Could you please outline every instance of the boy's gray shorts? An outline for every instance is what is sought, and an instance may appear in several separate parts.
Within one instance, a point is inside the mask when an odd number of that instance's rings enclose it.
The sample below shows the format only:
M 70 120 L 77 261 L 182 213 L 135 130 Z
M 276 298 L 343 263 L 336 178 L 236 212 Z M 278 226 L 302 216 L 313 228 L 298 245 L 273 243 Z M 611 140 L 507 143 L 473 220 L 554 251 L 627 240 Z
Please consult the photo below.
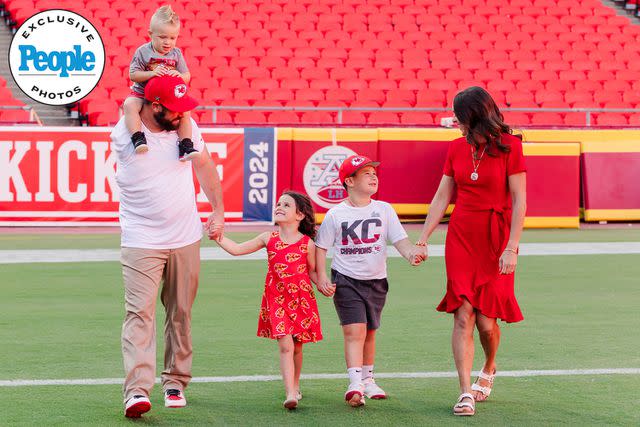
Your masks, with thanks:
M 336 284 L 336 290 L 333 299 L 334 303 L 341 325 L 345 325 L 357 323 L 366 323 L 369 330 L 374 330 L 379 328 L 380 324 L 381 313 L 386 301 L 386 297 L 388 290 L 388 283 L 387 279 L 359 280 L 344 275 L 337 271 L 332 269 L 331 272 L 331 281 Z

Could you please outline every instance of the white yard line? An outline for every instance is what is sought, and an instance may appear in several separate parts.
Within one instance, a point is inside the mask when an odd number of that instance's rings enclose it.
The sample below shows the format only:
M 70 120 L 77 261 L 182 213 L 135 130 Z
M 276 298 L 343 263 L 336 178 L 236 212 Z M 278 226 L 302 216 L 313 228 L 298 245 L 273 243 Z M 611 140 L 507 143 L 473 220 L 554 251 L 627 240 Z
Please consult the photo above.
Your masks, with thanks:
M 52 249 L 50 250 L 0 250 L 0 264 L 27 263 L 52 263 L 120 261 L 120 249 Z M 598 242 L 596 243 L 524 243 L 520 245 L 520 256 L 574 255 L 621 254 L 640 254 L 640 242 Z M 235 257 L 228 254 L 218 247 L 207 247 L 201 249 L 201 260 L 241 260 L 266 259 L 266 252 L 262 250 L 252 254 Z M 444 245 L 429 245 L 429 257 L 444 257 Z M 388 257 L 401 257 L 394 247 L 388 247 Z
M 510 371 L 500 371 L 497 376 L 506 377 L 528 377 L 551 376 L 582 376 L 605 375 L 640 375 L 640 368 L 609 368 L 605 369 L 579 369 L 557 370 L 532 370 Z M 99 378 L 95 379 L 53 379 L 31 380 L 0 380 L 0 387 L 50 386 L 69 385 L 119 385 L 123 383 L 123 378 Z M 253 376 L 228 376 L 206 377 L 196 377 L 192 378 L 192 383 L 218 383 L 241 382 L 254 382 L 277 381 L 282 380 L 280 375 L 255 375 Z M 403 373 L 376 373 L 376 378 L 407 379 L 452 378 L 458 377 L 456 372 L 405 372 Z M 303 374 L 300 379 L 311 380 L 322 380 L 345 379 L 346 374 Z M 474 376 L 478 376 L 478 372 L 473 372 Z M 156 383 L 160 382 L 160 378 L 156 378 Z

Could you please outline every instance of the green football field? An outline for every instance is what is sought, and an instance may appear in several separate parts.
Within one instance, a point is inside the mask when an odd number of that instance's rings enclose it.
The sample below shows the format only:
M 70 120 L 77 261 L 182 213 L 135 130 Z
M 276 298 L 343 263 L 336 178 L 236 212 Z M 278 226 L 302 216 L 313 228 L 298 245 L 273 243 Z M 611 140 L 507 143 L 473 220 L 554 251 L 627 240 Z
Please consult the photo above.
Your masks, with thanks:
M 297 411 L 288 412 L 281 407 L 284 396 L 281 380 L 257 381 L 254 377 L 231 381 L 229 377 L 279 375 L 276 342 L 255 337 L 257 315 L 266 269 L 266 261 L 203 261 L 199 293 L 193 311 L 194 377 L 215 377 L 223 382 L 193 382 L 185 392 L 190 405 L 184 409 L 164 409 L 159 385 L 151 394 L 153 409 L 139 421 L 126 420 L 122 415 L 121 380 L 123 373 L 119 339 L 124 310 L 120 264 L 115 262 L 0 264 L 0 343 L 0 389 L 3 393 L 0 425 L 282 425 L 386 425 L 571 425 L 640 425 L 640 313 L 640 255 L 609 255 L 520 256 L 515 289 L 526 319 L 521 323 L 503 326 L 503 340 L 498 358 L 498 376 L 489 402 L 478 404 L 475 418 L 461 420 L 450 414 L 458 394 L 456 377 L 436 377 L 455 371 L 450 349 L 451 315 L 434 311 L 445 290 L 444 258 L 433 258 L 415 269 L 399 258 L 388 259 L 390 291 L 379 334 L 376 371 L 387 376 L 377 381 L 391 396 L 385 401 L 368 401 L 365 408 L 350 409 L 342 400 L 347 378 L 302 380 L 303 399 Z M 343 374 L 342 336 L 331 300 L 318 296 L 325 340 L 305 346 L 304 374 Z M 0 234 L 0 249 L 67 249 L 118 248 L 117 234 L 7 234 Z M 620 229 L 526 231 L 522 242 L 640 242 L 640 228 Z M 15 385 L 16 380 L 62 380 L 62 385 Z M 596 369 L 633 369 L 632 373 L 590 374 L 580 371 Z M 91 380 L 108 384 L 96 385 L 68 385 L 64 380 Z M 399 378 L 398 373 L 423 373 L 423 378 Z M 157 317 L 160 355 L 163 314 Z M 477 346 L 475 370 L 481 368 L 481 347 Z M 240 241 L 252 233 L 229 233 Z M 432 241 L 441 244 L 444 234 L 439 232 Z

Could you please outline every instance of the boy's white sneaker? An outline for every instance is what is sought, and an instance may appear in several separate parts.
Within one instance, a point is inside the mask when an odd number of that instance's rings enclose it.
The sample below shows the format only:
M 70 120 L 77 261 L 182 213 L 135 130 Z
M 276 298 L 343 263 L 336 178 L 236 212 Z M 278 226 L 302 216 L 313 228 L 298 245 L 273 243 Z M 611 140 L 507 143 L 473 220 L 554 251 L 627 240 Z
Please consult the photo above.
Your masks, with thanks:
M 151 409 L 151 405 L 150 401 L 146 396 L 142 395 L 135 395 L 126 401 L 125 406 L 125 417 L 130 418 L 140 418 L 142 414 L 146 413 Z
M 357 407 L 361 406 L 365 404 L 364 393 L 364 387 L 362 383 L 353 383 L 349 385 L 349 386 L 345 394 L 345 400 L 349 405 L 353 407 Z
M 387 397 L 385 391 L 378 386 L 373 379 L 369 379 L 364 381 L 364 394 L 367 398 L 374 399 L 386 399 Z
M 177 389 L 166 389 L 165 392 L 165 407 L 170 408 L 180 408 L 186 406 L 186 400 L 182 391 Z

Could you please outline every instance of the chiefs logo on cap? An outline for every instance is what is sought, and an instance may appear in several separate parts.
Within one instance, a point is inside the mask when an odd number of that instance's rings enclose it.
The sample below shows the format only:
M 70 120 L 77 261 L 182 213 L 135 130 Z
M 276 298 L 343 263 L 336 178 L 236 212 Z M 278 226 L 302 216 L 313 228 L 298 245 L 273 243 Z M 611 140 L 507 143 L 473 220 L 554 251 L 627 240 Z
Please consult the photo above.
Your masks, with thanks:
M 187 86 L 184 84 L 178 84 L 180 85 L 176 85 L 174 89 L 174 94 L 177 98 L 181 98 L 182 97 L 186 94 L 187 90 Z
M 361 164 L 365 161 L 365 158 L 363 157 L 354 157 L 351 161 L 352 165 L 355 167 L 359 166 Z

